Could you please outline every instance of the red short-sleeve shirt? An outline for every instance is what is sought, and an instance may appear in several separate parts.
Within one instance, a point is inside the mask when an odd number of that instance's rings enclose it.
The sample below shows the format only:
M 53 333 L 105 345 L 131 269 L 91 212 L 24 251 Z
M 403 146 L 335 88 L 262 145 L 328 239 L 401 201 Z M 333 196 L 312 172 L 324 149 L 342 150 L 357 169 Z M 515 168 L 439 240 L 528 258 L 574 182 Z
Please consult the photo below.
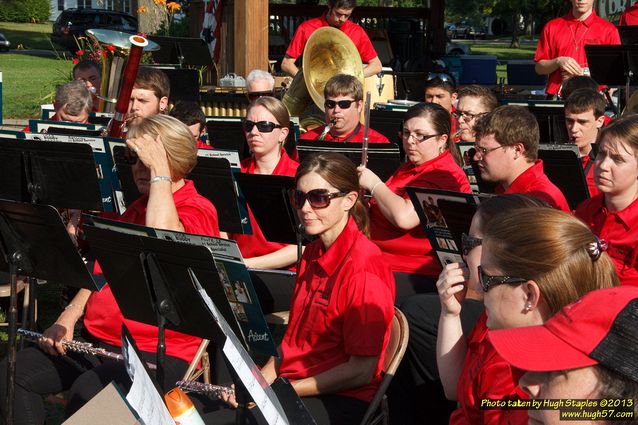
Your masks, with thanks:
M 596 185 L 594 177 L 594 163 L 593 165 L 594 160 L 589 154 L 581 158 L 583 168 L 586 173 L 585 177 L 590 196 L 593 197 L 599 193 L 600 193 Z
M 333 136 L 329 133 L 326 134 L 324 141 L 339 142 L 343 142 L 347 140 L 349 142 L 363 142 L 364 138 L 364 125 L 359 125 L 353 132 L 343 137 L 337 137 Z M 369 143 L 390 143 L 387 137 L 371 128 L 368 128 L 368 139 Z M 322 133 L 325 127 L 319 127 L 308 131 L 300 136 L 300 140 L 317 140 Z
M 236 241 L 244 258 L 252 258 L 268 254 L 276 251 L 286 246 L 286 244 L 268 241 L 261 230 L 249 206 L 248 210 L 253 233 L 252 235 L 242 234 L 231 234 L 230 237 Z M 289 176 L 294 177 L 299 164 L 291 159 L 282 148 L 281 157 L 277 165 L 272 174 L 273 175 Z M 254 174 L 255 170 L 255 162 L 252 156 L 241 161 L 241 173 Z
M 361 387 L 339 392 L 340 395 L 351 397 L 366 401 L 371 400 L 379 384 L 384 351 L 388 342 L 395 292 L 395 284 L 391 271 L 383 261 L 379 249 L 360 232 L 354 220 L 350 218 L 345 228 L 330 247 L 326 250 L 321 241 L 317 240 L 307 246 L 304 252 L 292 299 L 288 326 L 280 347 L 282 358 L 279 373 L 293 381 L 318 375 L 348 361 L 351 356 L 380 356 L 372 382 Z
M 528 415 L 526 410 L 510 410 L 504 409 L 482 410 L 480 406 L 483 399 L 492 399 L 499 400 L 510 399 L 514 400 L 521 399 L 527 401 L 528 397 L 518 386 L 518 381 L 524 372 L 514 368 L 498 354 L 487 338 L 488 329 L 486 325 L 487 315 L 483 312 L 468 339 L 466 354 L 462 371 L 457 386 L 457 399 L 460 407 L 451 414 L 449 425 L 479 424 L 506 424 L 511 425 L 528 423 Z
M 638 2 L 635 2 L 632 6 L 625 9 L 621 16 L 619 21 L 619 25 L 638 25 Z
M 608 242 L 607 252 L 611 258 L 616 268 L 621 284 L 638 286 L 638 200 L 634 200 L 629 206 L 619 212 L 611 212 L 604 206 L 604 195 L 601 193 L 589 199 L 580 204 L 574 214 L 588 225 L 594 234 Z
M 123 321 L 130 331 L 140 350 L 148 352 L 155 352 L 157 347 L 157 327 L 130 320 L 124 318 L 117 304 L 108 283 L 100 292 L 93 292 L 87 304 L 84 319 L 84 326 L 92 335 L 105 342 L 114 346 L 121 346 L 121 325 Z M 210 236 L 219 236 L 219 231 L 216 209 L 210 201 L 198 194 L 192 181 L 186 180 L 185 185 L 173 194 L 175 204 L 179 218 L 187 233 L 200 234 Z M 190 362 L 194 356 L 201 341 L 199 338 L 166 329 L 166 354 Z M 125 213 L 120 217 L 121 221 L 137 224 L 144 225 L 148 196 L 142 196 L 126 209 Z
M 396 227 L 383 215 L 374 197 L 370 202 L 370 209 L 371 239 L 381 250 L 386 261 L 391 267 L 393 272 L 402 272 L 435 277 L 441 272 L 441 267 L 432 250 L 431 245 L 421 225 L 407 231 Z M 403 164 L 388 180 L 386 184 L 394 193 L 407 200 L 409 196 L 405 190 L 406 186 L 448 190 L 467 193 L 472 193 L 466 174 L 455 162 L 450 152 L 447 151 L 437 157 L 418 166 L 408 163 Z
M 324 14 L 320 17 L 311 19 L 304 22 L 298 27 L 286 52 L 286 55 L 294 59 L 300 57 L 311 34 L 318 28 L 329 26 Z M 368 63 L 373 59 L 378 56 L 368 36 L 363 28 L 348 20 L 338 28 L 347 35 L 352 40 L 358 51 L 361 57 L 362 62 Z
M 500 194 L 505 193 L 522 193 L 534 196 L 547 202 L 553 207 L 568 212 L 572 212 L 564 196 L 558 187 L 555 186 L 544 173 L 543 164 L 542 160 L 536 160 L 533 165 L 516 178 L 506 191 L 501 185 L 496 187 L 495 192 Z
M 620 44 L 620 37 L 615 26 L 597 15 L 595 11 L 583 21 L 576 20 L 571 11 L 566 15 L 549 21 L 543 29 L 537 47 L 534 61 L 548 60 L 563 56 L 573 57 L 583 68 L 588 68 L 584 45 L 615 44 Z M 557 94 L 562 83 L 561 71 L 558 69 L 549 75 L 546 92 L 552 95 Z

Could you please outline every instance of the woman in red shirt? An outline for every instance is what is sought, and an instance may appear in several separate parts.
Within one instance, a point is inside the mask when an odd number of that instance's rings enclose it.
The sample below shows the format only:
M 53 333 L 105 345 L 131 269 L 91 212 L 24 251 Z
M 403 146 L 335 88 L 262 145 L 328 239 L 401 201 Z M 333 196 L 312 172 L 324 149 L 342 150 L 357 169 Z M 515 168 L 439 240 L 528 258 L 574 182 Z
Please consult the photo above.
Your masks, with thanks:
M 582 219 L 596 235 L 608 242 L 608 252 L 617 270 L 621 284 L 638 285 L 638 204 L 638 116 L 632 115 L 614 121 L 600 131 L 598 138 L 599 151 L 594 163 L 594 179 L 599 190 L 599 194 L 583 202 L 576 210 L 576 216 Z
M 284 144 L 289 132 L 289 114 L 282 102 L 273 97 L 261 97 L 249 105 L 244 126 L 244 133 L 252 156 L 241 161 L 241 172 L 250 174 L 294 176 L 299 164 L 288 156 L 284 148 Z M 267 241 L 249 207 L 249 213 L 253 235 L 234 234 L 230 237 L 236 241 L 245 260 L 246 265 L 250 268 L 268 269 L 285 268 L 294 265 L 297 259 L 296 246 Z
M 433 291 L 436 278 L 442 269 L 434 254 L 414 208 L 405 189 L 406 186 L 411 186 L 471 193 L 471 189 L 466 175 L 460 166 L 461 158 L 450 136 L 451 124 L 449 112 L 437 104 L 427 103 L 411 107 L 406 113 L 403 128 L 403 146 L 408 160 L 385 183 L 368 168 L 359 168 L 361 187 L 369 191 L 372 197 L 370 201 L 371 240 L 380 247 L 397 280 L 397 299 L 420 292 Z
M 113 379 L 125 389 L 131 384 L 123 363 L 99 358 L 93 355 L 65 351 L 62 341 L 72 340 L 76 322 L 84 315 L 83 338 L 96 346 L 115 352 L 120 351 L 122 322 L 126 324 L 142 353 L 143 360 L 154 363 L 157 343 L 157 328 L 124 318 L 108 285 L 97 292 L 81 289 L 51 327 L 46 330 L 39 342 L 39 348 L 33 347 L 22 350 L 18 353 L 14 411 L 16 424 L 43 424 L 45 419 L 43 396 L 69 390 L 67 414 L 72 414 Z M 184 124 L 171 117 L 159 115 L 147 118 L 129 130 L 127 144 L 137 158 L 132 170 L 137 188 L 143 195 L 130 206 L 121 218 L 122 221 L 162 229 L 219 237 L 216 209 L 208 200 L 197 193 L 192 181 L 184 179 L 197 162 L 197 151 L 190 132 Z M 166 358 L 164 374 L 165 391 L 173 387 L 175 382 L 183 376 L 202 339 L 166 330 Z M 5 391 L 6 378 L 0 384 L 1 394 Z
M 478 267 L 478 279 L 484 293 L 485 310 L 468 339 L 463 336 L 460 317 L 461 307 L 456 295 L 465 289 L 468 271 L 457 267 L 446 267 L 437 283 L 441 304 L 437 344 L 437 360 L 439 372 L 446 395 L 457 400 L 460 406 L 450 417 L 450 424 L 526 424 L 528 420 L 526 410 L 486 409 L 482 404 L 483 400 L 491 399 L 495 400 L 527 398 L 517 385 L 521 374 L 500 357 L 486 338 L 488 329 L 503 329 L 541 324 L 562 308 L 592 290 L 619 285 L 610 257 L 604 252 L 604 244 L 576 218 L 567 213 L 548 208 L 526 208 L 485 224 L 483 231 L 481 263 Z

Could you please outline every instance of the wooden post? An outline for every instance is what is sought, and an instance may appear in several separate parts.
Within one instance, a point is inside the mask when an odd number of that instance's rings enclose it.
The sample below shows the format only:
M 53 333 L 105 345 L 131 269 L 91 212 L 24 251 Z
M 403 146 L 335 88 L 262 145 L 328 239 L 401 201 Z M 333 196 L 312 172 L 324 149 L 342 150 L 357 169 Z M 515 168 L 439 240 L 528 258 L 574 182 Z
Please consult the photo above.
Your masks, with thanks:
M 268 70 L 268 39 L 269 35 L 268 30 L 268 0 L 234 0 L 234 18 L 235 30 L 233 34 L 234 42 L 234 72 L 239 75 L 246 77 L 251 70 L 256 68 Z

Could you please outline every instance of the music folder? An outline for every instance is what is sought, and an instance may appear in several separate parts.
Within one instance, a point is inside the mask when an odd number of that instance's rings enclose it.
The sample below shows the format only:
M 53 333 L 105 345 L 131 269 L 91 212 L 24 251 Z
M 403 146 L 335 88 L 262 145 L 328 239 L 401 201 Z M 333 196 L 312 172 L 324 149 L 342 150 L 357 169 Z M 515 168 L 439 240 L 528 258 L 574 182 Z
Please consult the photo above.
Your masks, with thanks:
M 298 220 L 296 212 L 291 206 L 288 193 L 294 186 L 294 178 L 287 176 L 265 175 L 237 173 L 235 177 L 240 188 L 246 199 L 248 204 L 266 239 L 270 241 L 289 244 L 298 244 Z
M 544 171 L 552 183 L 554 183 L 561 191 L 565 197 L 571 209 L 574 210 L 582 202 L 590 197 L 585 174 L 582 164 L 582 160 L 578 155 L 578 149 L 576 145 L 572 144 L 546 145 L 541 144 L 538 153 L 539 159 L 543 160 L 543 165 Z
M 368 146 L 368 158 L 367 167 L 377 175 L 382 181 L 386 181 L 399 167 L 401 163 L 401 157 L 400 150 L 397 144 L 391 143 L 370 143 Z M 347 143 L 323 141 L 317 141 L 301 140 L 296 144 L 300 162 L 304 160 L 307 156 L 317 153 L 329 152 L 342 154 L 349 158 L 354 164 L 358 165 L 361 163 L 362 147 L 362 143 Z

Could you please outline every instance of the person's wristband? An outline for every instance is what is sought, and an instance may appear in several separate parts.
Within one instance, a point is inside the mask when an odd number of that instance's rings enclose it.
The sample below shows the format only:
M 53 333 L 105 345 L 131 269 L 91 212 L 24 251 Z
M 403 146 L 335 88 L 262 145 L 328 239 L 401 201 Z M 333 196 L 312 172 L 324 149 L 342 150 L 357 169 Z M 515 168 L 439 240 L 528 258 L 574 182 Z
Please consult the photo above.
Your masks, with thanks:
M 382 183 L 384 182 L 380 181 L 376 183 L 372 188 L 370 192 L 370 196 L 373 197 L 374 197 L 374 192 L 377 186 L 381 184 L 384 184 Z
M 171 177 L 167 176 L 153 176 L 149 181 L 151 184 L 154 183 L 162 181 L 165 181 L 172 182 L 172 181 Z
M 77 304 L 75 304 L 69 303 L 64 309 L 64 310 L 68 310 L 69 309 L 74 308 L 82 312 L 84 311 L 83 307 Z

